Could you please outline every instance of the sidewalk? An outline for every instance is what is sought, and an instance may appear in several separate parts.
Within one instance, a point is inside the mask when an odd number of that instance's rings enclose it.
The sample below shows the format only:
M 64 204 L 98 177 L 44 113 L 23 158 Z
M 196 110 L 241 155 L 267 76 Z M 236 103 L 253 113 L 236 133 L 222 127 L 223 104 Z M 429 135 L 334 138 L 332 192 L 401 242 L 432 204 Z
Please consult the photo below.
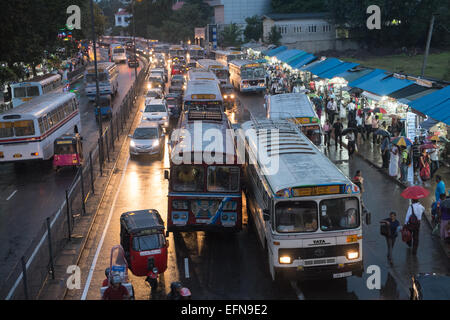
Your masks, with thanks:
M 373 145 L 372 140 L 372 135 L 370 135 L 370 139 L 365 141 L 361 139 L 360 143 L 356 145 L 356 150 L 354 154 L 360 157 L 371 165 L 376 168 L 394 183 L 396 183 L 406 189 L 409 185 L 401 182 L 401 181 L 389 175 L 388 169 L 382 168 L 382 161 L 380 148 L 381 144 L 377 144 Z M 423 185 L 430 193 L 428 197 L 420 200 L 425 209 L 425 219 L 433 230 L 434 224 L 432 223 L 431 212 L 431 206 L 434 201 L 436 184 L 434 177 L 437 174 L 441 176 L 446 186 L 447 191 L 450 187 L 450 169 L 442 164 L 431 180 L 427 181 L 425 185 Z M 450 259 L 450 245 L 438 237 L 433 236 L 436 240 L 440 242 L 445 253 Z M 347 139 L 342 136 L 343 146 L 347 149 Z M 346 119 L 343 124 L 344 125 L 344 129 L 348 127 Z M 323 123 L 325 119 L 325 115 L 322 115 L 321 123 Z M 330 148 L 334 148 L 334 142 L 333 140 Z

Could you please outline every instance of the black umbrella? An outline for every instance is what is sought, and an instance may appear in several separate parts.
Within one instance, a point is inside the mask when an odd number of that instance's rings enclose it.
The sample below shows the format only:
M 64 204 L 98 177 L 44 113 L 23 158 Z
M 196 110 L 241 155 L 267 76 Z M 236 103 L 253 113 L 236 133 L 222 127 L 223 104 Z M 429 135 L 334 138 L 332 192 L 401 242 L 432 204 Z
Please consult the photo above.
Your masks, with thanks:
M 342 135 L 346 135 L 348 133 L 352 131 L 356 134 L 358 133 L 358 129 L 353 127 L 350 127 L 346 128 L 346 129 L 342 131 Z
M 379 130 L 375 131 L 376 136 L 377 135 L 391 137 L 391 134 L 387 131 L 383 129 L 377 129 Z

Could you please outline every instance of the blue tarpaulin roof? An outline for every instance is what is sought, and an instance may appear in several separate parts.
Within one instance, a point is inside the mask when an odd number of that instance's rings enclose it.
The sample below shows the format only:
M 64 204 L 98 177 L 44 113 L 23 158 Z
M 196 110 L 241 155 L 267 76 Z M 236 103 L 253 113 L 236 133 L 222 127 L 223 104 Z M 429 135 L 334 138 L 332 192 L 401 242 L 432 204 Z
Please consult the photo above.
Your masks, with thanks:
M 306 52 L 296 49 L 292 49 L 290 50 L 286 50 L 279 53 L 274 56 L 279 60 L 283 62 L 287 62 L 292 59 L 302 55 L 306 54 Z
M 336 58 L 329 58 L 327 59 L 322 61 L 316 65 L 307 68 L 308 71 L 315 75 L 317 75 L 333 68 L 341 64 L 343 62 Z
M 305 54 L 307 55 L 303 55 L 288 63 L 292 68 L 297 69 L 312 61 L 316 59 L 316 57 L 312 54 Z
M 411 85 L 415 82 L 408 80 L 404 80 L 396 78 L 389 74 L 381 73 L 365 81 L 360 83 L 355 86 L 356 87 L 380 96 L 386 96 L 394 92 Z
M 387 71 L 380 69 L 374 69 L 373 71 L 368 74 L 364 75 L 364 76 L 357 79 L 349 83 L 348 86 L 354 88 L 352 87 L 357 87 L 359 84 L 364 82 L 380 74 L 383 74 Z
M 450 125 L 450 85 L 440 90 L 434 92 L 421 98 L 408 103 L 410 107 L 438 121 L 443 122 L 448 125 Z
M 285 46 L 282 46 L 272 49 L 265 53 L 265 55 L 271 57 L 283 51 L 287 50 L 287 47 Z
M 355 67 L 359 65 L 358 63 L 346 62 L 343 63 L 333 68 L 321 73 L 317 74 L 317 76 L 318 76 L 325 79 L 331 79 L 337 75 L 342 73 Z
M 325 60 L 316 60 L 316 61 L 309 63 L 311 64 L 305 65 L 298 70 L 300 70 L 304 71 L 308 70 L 308 69 L 313 67 L 324 61 Z
M 372 72 L 374 70 L 372 69 L 365 69 L 363 70 L 355 71 L 351 71 L 349 70 L 340 74 L 335 75 L 335 77 L 339 77 L 343 78 L 349 82 L 347 83 L 350 83 Z

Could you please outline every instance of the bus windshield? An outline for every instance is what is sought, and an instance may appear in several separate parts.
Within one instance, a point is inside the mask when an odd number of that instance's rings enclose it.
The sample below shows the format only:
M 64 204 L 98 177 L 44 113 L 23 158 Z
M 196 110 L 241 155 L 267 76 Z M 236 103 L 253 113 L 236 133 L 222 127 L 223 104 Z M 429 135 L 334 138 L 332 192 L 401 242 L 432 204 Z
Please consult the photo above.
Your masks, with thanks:
M 242 68 L 241 73 L 241 78 L 244 79 L 257 79 L 264 78 L 265 76 L 264 68 L 260 67 L 256 68 Z
M 174 166 L 172 176 L 172 186 L 174 191 L 204 191 L 204 167 L 197 165 L 181 165 L 179 166 Z
M 117 48 L 119 49 L 114 49 L 113 52 L 113 54 L 122 53 L 123 53 L 126 51 L 122 48 Z
M 239 167 L 225 166 L 209 166 L 208 169 L 207 183 L 207 187 L 208 191 L 213 192 L 235 192 L 239 191 L 240 179 L 240 172 Z
M 30 136 L 35 135 L 35 131 L 34 124 L 33 120 L 20 120 L 22 121 L 6 122 L 0 122 L 0 138 L 4 138 L 16 136 Z
M 14 89 L 14 97 L 17 98 L 28 97 L 35 96 L 39 96 L 39 87 L 37 86 L 32 86 L 28 87 L 18 87 Z
M 323 200 L 320 203 L 320 227 L 322 231 L 332 231 L 356 228 L 359 226 L 359 209 L 358 202 L 357 198 L 351 197 L 346 198 Z
M 277 203 L 275 211 L 275 220 L 277 232 L 282 233 L 314 232 L 318 229 L 317 216 L 317 203 L 314 201 L 285 201 Z
M 227 70 L 215 70 L 214 72 L 217 77 L 217 78 L 222 79 L 226 79 L 228 78 L 228 74 Z
M 96 79 L 95 78 L 95 73 L 90 73 L 86 74 L 86 82 L 89 83 L 95 83 Z M 108 78 L 106 73 L 98 73 L 98 81 L 100 82 L 104 81 L 108 81 Z

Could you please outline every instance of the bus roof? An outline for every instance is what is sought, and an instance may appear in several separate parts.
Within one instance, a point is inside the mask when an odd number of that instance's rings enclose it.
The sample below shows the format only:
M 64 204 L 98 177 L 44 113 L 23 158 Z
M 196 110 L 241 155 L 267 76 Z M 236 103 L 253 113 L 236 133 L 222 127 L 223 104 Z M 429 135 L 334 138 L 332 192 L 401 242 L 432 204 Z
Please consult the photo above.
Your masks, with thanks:
M 197 59 L 197 64 L 204 68 L 219 69 L 228 69 L 228 66 L 226 66 L 219 61 L 218 60 L 206 59 L 199 59 L 198 61 Z
M 235 66 L 240 68 L 243 67 L 260 66 L 264 65 L 259 61 L 261 60 L 254 60 L 240 59 L 236 59 L 238 60 L 233 60 L 228 63 L 231 65 L 235 65 Z
M 311 102 L 309 98 L 306 94 L 302 93 L 287 93 L 285 94 L 270 95 L 269 98 L 268 109 L 269 107 L 269 115 L 271 119 L 282 119 L 304 117 L 318 117 Z
M 266 164 L 258 160 L 259 165 L 274 194 L 288 188 L 315 186 L 344 185 L 348 185 L 353 183 L 299 130 L 296 125 L 286 120 L 265 120 L 246 121 L 242 126 L 243 131 L 254 129 L 256 132 L 260 146 L 264 149 L 259 151 L 263 154 L 267 154 L 267 159 Z M 267 132 L 273 129 L 279 129 L 279 138 L 267 140 Z M 273 174 L 270 167 L 276 160 L 278 156 L 278 170 Z M 249 147 L 256 155 L 257 146 L 247 139 Z
M 31 115 L 37 117 L 44 115 L 55 108 L 57 106 L 76 97 L 75 93 L 67 92 L 62 93 L 51 93 L 36 97 L 29 101 L 5 112 L 1 114 L 0 118 L 4 118 L 5 116 L 18 115 Z
M 184 101 L 191 100 L 200 100 L 198 101 L 207 100 L 214 100 L 223 101 L 222 96 L 219 85 L 217 81 L 205 80 L 191 80 L 188 81 L 184 95 Z M 207 97 L 200 97 L 202 96 L 209 96 Z
M 214 53 L 219 54 L 226 55 L 230 55 L 243 54 L 243 52 L 241 51 L 224 50 L 223 50 L 217 50 L 213 51 Z
M 190 69 L 188 72 L 188 79 L 191 80 L 218 80 L 215 74 L 212 72 L 205 69 L 197 68 L 193 69 Z
M 107 70 L 114 68 L 116 65 L 115 63 L 111 62 L 99 62 L 97 65 L 98 72 L 101 72 L 100 69 Z M 95 73 L 95 66 L 89 66 L 86 71 L 89 73 Z
M 27 83 L 30 84 L 35 83 L 39 83 L 42 85 L 48 84 L 49 83 L 53 81 L 56 81 L 61 79 L 61 75 L 60 74 L 56 74 L 48 73 L 50 74 L 46 74 L 39 76 L 33 77 L 32 79 L 25 81 L 13 84 L 11 84 L 11 88 L 19 87 L 22 86 Z

